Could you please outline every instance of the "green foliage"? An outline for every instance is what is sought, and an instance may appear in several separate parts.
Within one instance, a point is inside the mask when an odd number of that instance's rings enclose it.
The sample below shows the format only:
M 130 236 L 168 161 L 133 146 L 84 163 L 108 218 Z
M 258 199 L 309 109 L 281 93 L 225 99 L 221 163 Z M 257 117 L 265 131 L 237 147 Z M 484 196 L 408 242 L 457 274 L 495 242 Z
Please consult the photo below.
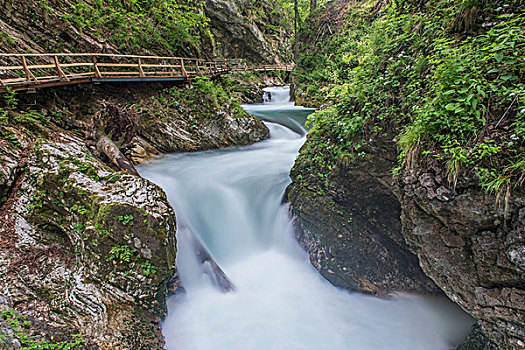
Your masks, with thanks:
M 127 226 L 125 225 L 133 226 L 134 222 L 133 223 L 134 218 L 133 215 L 125 215 L 123 216 L 118 216 L 119 221 L 124 225 Z
M 12 116 L 12 111 L 15 110 L 18 105 L 18 101 L 16 97 L 16 92 L 9 88 L 7 90 L 3 95 L 3 103 L 6 108 L 2 108 L 0 105 L 0 126 L 9 124 L 10 119 L 11 114 Z M 8 137 L 5 134 L 4 137 Z
M 136 248 L 131 248 L 127 245 L 119 245 L 111 248 L 105 261 L 117 261 L 129 263 L 134 262 L 141 264 L 137 265 L 139 268 L 138 272 L 146 276 L 156 273 L 156 270 L 152 263 L 148 260 L 143 260 L 138 252 Z M 140 263 L 142 259 L 143 261 Z
M 204 13 L 204 0 L 131 0 L 124 2 L 117 0 L 98 0 L 93 2 L 72 2 L 67 12 L 61 15 L 62 19 L 67 20 L 81 30 L 90 31 L 102 38 L 109 38 L 120 50 L 132 53 L 139 51 L 146 47 L 151 50 L 168 51 L 175 51 L 186 43 L 193 43 L 198 41 L 201 34 L 209 35 L 208 24 L 209 20 Z
M 492 22 L 477 34 L 452 36 L 450 32 L 457 18 L 462 18 L 470 7 L 483 5 L 483 1 L 441 2 L 426 2 L 426 12 L 419 1 L 398 1 L 376 13 L 375 17 L 365 16 L 356 19 L 355 15 L 377 2 L 355 3 L 347 16 L 347 26 L 324 42 L 325 36 L 315 41 L 311 52 L 308 46 L 300 59 L 297 79 L 303 90 L 323 96 L 330 106 L 312 115 L 308 120 L 312 128 L 310 146 L 301 151 L 307 160 L 322 164 L 333 159 L 332 164 L 350 161 L 366 155 L 361 148 L 370 139 L 377 136 L 397 139 L 400 150 L 400 168 L 409 167 L 416 158 L 440 161 L 448 168 L 450 183 L 455 184 L 462 169 L 473 169 L 480 176 L 480 184 L 488 191 L 502 196 L 511 186 L 520 186 L 525 179 L 524 155 L 525 119 L 525 37 L 524 32 L 525 16 L 511 7 L 503 7 L 500 3 L 485 8 L 484 16 L 492 16 Z M 329 73 L 321 66 L 332 57 Z M 321 91 L 318 85 L 331 86 L 331 92 Z M 314 35 L 307 32 L 306 37 L 313 40 Z
M 13 45 L 14 44 L 17 42 L 12 38 L 8 34 L 4 32 L 0 32 L 0 43 Z
M 141 264 L 142 271 L 143 275 L 148 276 L 151 274 L 155 274 L 156 272 L 156 270 L 149 260 L 147 260 Z
M 247 116 L 247 114 L 231 95 L 233 94 L 229 87 L 222 81 L 210 79 L 206 77 L 197 77 L 192 80 L 192 84 L 189 88 L 181 87 L 173 87 L 169 89 L 162 90 L 158 95 L 151 96 L 149 99 L 141 101 L 139 105 L 134 107 L 142 113 L 146 113 L 155 118 L 172 118 L 173 111 L 180 113 L 194 125 L 205 119 L 214 117 L 219 113 L 227 113 L 233 117 Z
M 432 148 L 434 157 L 445 161 L 449 166 L 449 172 L 454 173 L 461 167 L 473 168 L 477 171 L 481 179 L 481 185 L 491 192 L 497 192 L 511 184 L 520 185 L 524 175 L 523 158 L 524 146 L 523 141 L 525 106 L 525 82 L 519 78 L 525 76 L 525 37 L 523 33 L 524 16 L 516 16 L 505 15 L 499 17 L 500 23 L 481 35 L 458 42 L 444 39 L 437 40 L 434 53 L 430 58 L 432 73 L 429 78 L 430 84 L 425 102 L 416 111 L 416 116 L 403 135 L 403 152 L 408 152 L 415 147 Z
M 294 18 L 294 0 L 278 0 L 281 10 L 285 13 L 287 18 L 292 19 Z M 299 9 L 300 21 L 304 21 L 311 12 L 310 5 L 310 0 L 297 0 L 298 8 Z M 322 8 L 325 4 L 329 2 L 329 0 L 318 0 L 317 3 L 318 8 Z
M 109 230 L 108 230 L 105 228 L 100 224 L 96 224 L 95 226 L 95 230 L 97 233 L 100 239 L 102 239 L 109 236 L 110 234 Z
M 85 215 L 90 213 L 90 210 L 81 205 L 76 204 L 71 207 L 72 212 L 73 211 L 75 211 L 81 215 Z
M 134 248 L 131 248 L 127 245 L 119 245 L 121 246 L 116 246 L 112 247 L 108 254 L 106 258 L 107 261 L 118 260 L 124 262 L 131 262 L 135 257 L 135 253 L 138 251 Z
M 207 77 L 197 77 L 192 80 L 192 85 L 199 90 L 199 93 L 202 93 L 211 98 L 213 104 L 214 104 L 216 107 L 221 99 L 227 99 L 228 97 L 225 92 L 220 85 L 215 84 Z
M 13 333 L 12 335 L 4 334 L 0 334 L 0 341 L 14 338 L 18 340 L 22 346 L 17 349 L 24 350 L 42 350 L 46 349 L 67 350 L 81 348 L 84 343 L 81 334 L 74 334 L 71 341 L 55 342 L 51 343 L 46 341 L 45 339 L 39 340 L 35 337 L 28 335 L 31 328 L 32 324 L 27 318 L 26 316 L 20 314 L 12 309 L 4 309 L 0 314 L 0 316 L 7 324 L 11 329 Z
M 81 172 L 90 178 L 96 181 L 100 179 L 96 168 L 94 168 L 92 164 L 84 161 L 81 159 L 72 156 L 68 156 L 67 161 L 60 165 L 66 168 L 70 166 L 71 164 L 75 165 L 80 172 Z M 90 157 L 92 155 L 85 155 L 86 157 Z
M 11 109 L 16 109 L 16 108 L 18 105 L 18 101 L 16 97 L 16 92 L 13 90 L 9 88 L 6 88 L 6 91 L 3 96 L 6 106 Z

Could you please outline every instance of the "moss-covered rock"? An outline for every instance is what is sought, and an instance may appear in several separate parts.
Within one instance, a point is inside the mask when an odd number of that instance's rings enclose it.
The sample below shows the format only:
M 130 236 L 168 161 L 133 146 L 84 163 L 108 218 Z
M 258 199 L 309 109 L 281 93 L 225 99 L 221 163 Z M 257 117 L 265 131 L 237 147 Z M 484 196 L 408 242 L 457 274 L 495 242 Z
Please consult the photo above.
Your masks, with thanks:
M 115 349 L 156 349 L 161 347 L 160 318 L 165 314 L 166 286 L 175 273 L 175 215 L 164 193 L 159 187 L 138 177 L 113 171 L 90 154 L 89 150 L 80 139 L 61 133 L 54 142 L 48 141 L 37 142 L 10 218 L 12 226 L 6 229 L 4 246 L 1 253 L 2 291 L 10 306 L 32 317 L 43 327 L 52 327 L 57 334 L 82 334 L 88 348 Z
M 408 249 L 401 234 L 401 206 L 395 192 L 395 188 L 390 171 L 396 160 L 393 142 L 387 137 L 380 137 L 370 140 L 369 144 L 359 149 L 362 153 L 358 160 L 338 162 L 325 160 L 321 155 L 326 152 L 321 143 L 314 142 L 315 135 L 310 135 L 299 156 L 291 172 L 292 182 L 287 191 L 295 221 L 299 241 L 310 254 L 310 259 L 314 265 L 333 284 L 347 289 L 382 295 L 397 291 L 425 293 L 435 293 L 439 290 L 420 268 L 417 259 Z
M 201 80 L 197 85 L 188 87 L 177 87 L 160 91 L 143 100 L 139 104 L 140 111 L 137 135 L 133 142 L 142 145 L 149 145 L 161 153 L 188 151 L 197 151 L 228 147 L 236 145 L 246 145 L 266 139 L 269 135 L 267 127 L 259 120 L 249 115 L 236 103 L 232 101 L 220 85 L 207 80 Z M 130 155 L 133 160 L 140 161 L 141 154 L 134 153 L 138 149 L 143 148 L 132 145 Z

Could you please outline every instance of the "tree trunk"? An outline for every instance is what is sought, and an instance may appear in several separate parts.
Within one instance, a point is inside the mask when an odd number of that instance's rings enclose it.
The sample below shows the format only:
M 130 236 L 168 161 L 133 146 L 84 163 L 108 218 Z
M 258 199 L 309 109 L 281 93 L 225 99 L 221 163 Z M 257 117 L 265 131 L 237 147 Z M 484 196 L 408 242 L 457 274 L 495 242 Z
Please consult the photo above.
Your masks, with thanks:
M 295 37 L 294 50 L 293 48 L 294 54 L 294 61 L 297 65 L 298 51 L 298 41 L 299 43 L 298 37 L 298 33 L 300 21 L 300 17 L 298 7 L 298 0 L 294 0 L 294 8 L 295 18 L 294 27 Z
M 108 137 L 102 136 L 97 143 L 96 147 L 98 151 L 106 155 L 109 159 L 109 163 L 119 170 L 129 173 L 133 175 L 138 175 L 138 173 L 131 162 L 122 154 L 118 148 Z

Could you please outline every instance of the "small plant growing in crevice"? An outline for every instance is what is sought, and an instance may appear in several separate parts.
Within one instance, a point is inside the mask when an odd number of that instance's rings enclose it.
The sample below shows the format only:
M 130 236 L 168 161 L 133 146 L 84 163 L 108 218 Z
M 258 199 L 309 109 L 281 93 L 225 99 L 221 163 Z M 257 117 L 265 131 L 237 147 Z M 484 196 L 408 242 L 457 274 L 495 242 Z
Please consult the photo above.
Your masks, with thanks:
M 119 221 L 125 226 L 130 225 L 128 226 L 133 226 L 134 222 L 133 223 L 134 218 L 133 215 L 120 215 L 122 216 L 118 216 Z
M 106 259 L 108 261 L 119 260 L 125 262 L 130 262 L 133 260 L 134 256 L 137 251 L 135 248 L 131 248 L 127 245 L 123 245 L 119 246 L 115 246 L 110 250 Z

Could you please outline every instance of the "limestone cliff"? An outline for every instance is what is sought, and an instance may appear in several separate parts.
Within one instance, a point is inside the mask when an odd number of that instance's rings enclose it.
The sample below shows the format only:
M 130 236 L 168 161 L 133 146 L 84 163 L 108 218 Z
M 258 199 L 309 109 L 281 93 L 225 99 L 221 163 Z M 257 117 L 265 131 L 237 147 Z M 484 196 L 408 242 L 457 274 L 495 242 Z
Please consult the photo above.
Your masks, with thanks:
M 284 16 L 274 3 L 266 0 L 256 2 L 245 0 L 207 0 L 205 10 L 210 22 L 211 31 L 214 37 L 215 50 L 219 57 L 244 58 L 252 62 L 267 63 L 279 63 L 291 61 L 290 39 L 291 35 L 290 28 L 287 28 Z
M 397 182 L 393 178 L 391 172 L 396 163 L 394 143 L 387 139 L 372 139 L 363 150 L 367 155 L 358 161 L 334 167 L 327 179 L 318 180 L 316 174 L 326 171 L 308 162 L 308 154 L 324 151 L 310 141 L 305 144 L 291 174 L 293 181 L 287 191 L 296 224 L 299 242 L 308 250 L 312 262 L 330 282 L 348 289 L 380 294 L 398 290 L 417 292 L 436 292 L 438 286 L 451 299 L 477 319 L 487 339 L 469 349 L 523 349 L 525 326 L 524 322 L 525 288 L 523 283 L 525 254 L 525 195 L 517 190 L 509 196 L 506 220 L 504 200 L 487 194 L 480 188 L 478 179 L 472 174 L 463 173 L 455 188 L 448 181 L 443 165 L 426 166 L 422 164 L 406 170 Z
M 463 173 L 455 187 L 448 182 L 446 174 L 440 166 L 422 166 L 407 169 L 400 179 L 403 229 L 402 233 L 410 247 L 418 256 L 423 269 L 450 298 L 479 320 L 481 328 L 486 335 L 502 349 L 519 349 L 525 347 L 525 285 L 524 281 L 525 267 L 525 194 L 520 190 L 509 195 L 506 214 L 504 199 L 498 202 L 495 196 L 488 195 L 479 187 L 477 178 L 473 174 Z
M 311 155 L 325 151 L 309 139 L 303 147 L 291 173 L 292 183 L 287 190 L 299 242 L 310 253 L 310 259 L 323 276 L 336 285 L 355 291 L 360 291 L 380 295 L 385 295 L 396 291 L 401 292 L 435 293 L 439 290 L 420 268 L 417 259 L 408 249 L 401 234 L 400 205 L 395 192 L 395 185 L 389 172 L 396 160 L 392 143 L 381 139 L 375 139 L 362 150 L 368 154 L 362 162 L 339 164 L 331 168 L 327 176 L 318 176 L 328 170 L 322 169 L 310 160 Z

